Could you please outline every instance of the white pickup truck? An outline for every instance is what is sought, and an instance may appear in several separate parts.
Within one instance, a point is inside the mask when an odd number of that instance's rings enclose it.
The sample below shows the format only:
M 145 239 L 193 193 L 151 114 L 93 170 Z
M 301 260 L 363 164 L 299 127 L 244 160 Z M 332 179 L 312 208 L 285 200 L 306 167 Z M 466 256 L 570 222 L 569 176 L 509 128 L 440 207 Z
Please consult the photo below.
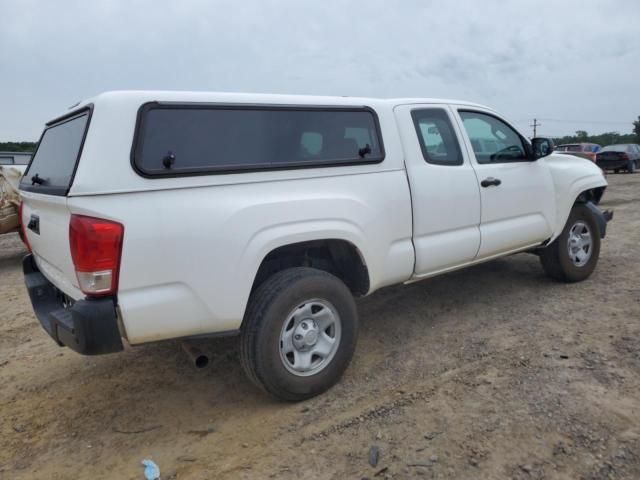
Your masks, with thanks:
M 326 390 L 340 378 L 354 353 L 358 328 L 355 297 L 367 295 L 387 285 L 407 283 L 518 252 L 538 253 L 544 270 L 556 280 L 571 282 L 586 279 L 594 270 L 609 216 L 596 207 L 608 183 L 599 168 L 585 159 L 554 155 L 547 139 L 529 141 L 494 110 L 467 102 L 427 99 L 386 99 L 151 91 L 105 93 L 87 101 L 48 123 L 20 187 L 23 200 L 21 219 L 30 254 L 24 260 L 25 281 L 38 319 L 57 343 L 87 355 L 122 351 L 124 338 L 131 346 L 166 339 L 240 334 L 241 359 L 250 379 L 269 393 L 285 400 L 302 400 Z

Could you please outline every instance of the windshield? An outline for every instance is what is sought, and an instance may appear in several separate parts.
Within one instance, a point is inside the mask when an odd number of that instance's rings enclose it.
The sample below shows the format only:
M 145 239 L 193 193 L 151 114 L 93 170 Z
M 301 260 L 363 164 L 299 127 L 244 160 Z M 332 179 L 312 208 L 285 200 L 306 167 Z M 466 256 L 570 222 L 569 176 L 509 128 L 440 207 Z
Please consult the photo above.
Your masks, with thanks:
M 602 152 L 615 151 L 619 152 L 623 152 L 627 151 L 627 145 L 612 145 L 604 147 L 601 151 Z
M 80 151 L 90 112 L 86 111 L 77 116 L 72 117 L 45 129 L 32 161 L 20 184 L 21 189 L 30 191 L 55 195 L 66 195 L 71 183 L 73 175 Z
M 582 146 L 580 145 L 560 145 L 557 149 L 558 151 L 565 152 L 581 152 L 582 150 Z

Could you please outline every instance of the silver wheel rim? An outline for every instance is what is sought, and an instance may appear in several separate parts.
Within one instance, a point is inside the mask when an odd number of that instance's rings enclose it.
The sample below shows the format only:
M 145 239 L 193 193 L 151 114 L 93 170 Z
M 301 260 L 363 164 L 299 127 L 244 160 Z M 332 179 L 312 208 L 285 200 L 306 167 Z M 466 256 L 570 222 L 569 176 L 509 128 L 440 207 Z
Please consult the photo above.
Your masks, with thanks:
M 582 221 L 577 221 L 570 229 L 567 243 L 568 253 L 573 264 L 578 267 L 584 266 L 589 260 L 592 254 L 593 242 L 591 232 L 588 225 Z
M 332 360 L 338 348 L 341 337 L 341 321 L 336 309 L 330 302 L 322 299 L 311 299 L 295 307 L 285 319 L 280 335 L 279 350 L 282 363 L 289 372 L 298 376 L 310 376 L 322 371 Z

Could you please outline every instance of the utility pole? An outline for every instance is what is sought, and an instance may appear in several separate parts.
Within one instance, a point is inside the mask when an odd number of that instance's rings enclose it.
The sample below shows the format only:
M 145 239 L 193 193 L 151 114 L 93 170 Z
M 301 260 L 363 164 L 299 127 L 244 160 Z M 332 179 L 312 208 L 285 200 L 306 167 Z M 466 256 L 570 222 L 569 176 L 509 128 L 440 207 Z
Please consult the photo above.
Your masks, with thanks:
M 536 118 L 533 119 L 533 124 L 529 125 L 532 127 L 533 127 L 533 138 L 536 138 L 537 134 L 537 127 L 542 125 L 539 123 L 538 123 Z

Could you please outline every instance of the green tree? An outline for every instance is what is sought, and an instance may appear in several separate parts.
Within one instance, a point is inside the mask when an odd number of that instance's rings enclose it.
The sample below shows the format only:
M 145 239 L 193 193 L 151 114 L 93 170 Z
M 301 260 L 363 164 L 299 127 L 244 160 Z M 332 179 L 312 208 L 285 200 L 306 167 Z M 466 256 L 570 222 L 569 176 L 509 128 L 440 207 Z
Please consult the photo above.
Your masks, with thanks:
M 585 131 L 579 130 L 575 132 L 575 136 L 580 139 L 585 139 L 589 137 L 588 133 Z M 586 140 L 581 140 L 584 141 Z
M 579 143 L 594 143 L 603 146 L 615 144 L 634 143 L 640 143 L 638 140 L 637 135 L 632 133 L 626 134 L 621 134 L 618 132 L 607 132 L 595 135 L 588 135 L 585 137 L 582 132 L 575 132 L 582 135 L 573 135 L 556 138 L 553 139 L 556 145 Z
M 633 133 L 635 134 L 637 143 L 640 143 L 640 116 L 638 116 L 638 120 L 634 121 L 633 124 Z
M 31 153 L 35 150 L 36 144 L 35 142 L 0 142 L 0 151 L 21 152 L 27 152 Z

